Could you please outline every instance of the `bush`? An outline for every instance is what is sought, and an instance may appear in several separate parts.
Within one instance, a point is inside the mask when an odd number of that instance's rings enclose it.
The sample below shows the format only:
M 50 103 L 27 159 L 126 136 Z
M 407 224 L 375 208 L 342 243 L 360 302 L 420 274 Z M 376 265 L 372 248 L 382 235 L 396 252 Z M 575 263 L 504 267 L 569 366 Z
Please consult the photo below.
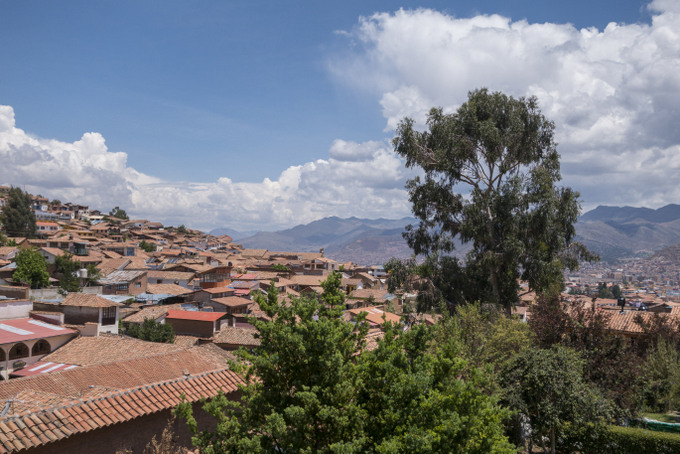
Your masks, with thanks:
M 581 452 L 597 454 L 599 453 L 606 454 L 610 453 L 631 454 L 668 454 L 680 452 L 680 434 L 669 433 L 652 431 L 639 428 L 615 426 L 609 426 L 609 430 L 602 436 L 589 438 L 584 436 L 583 440 L 587 441 L 582 444 Z M 574 452 L 568 450 L 564 452 Z

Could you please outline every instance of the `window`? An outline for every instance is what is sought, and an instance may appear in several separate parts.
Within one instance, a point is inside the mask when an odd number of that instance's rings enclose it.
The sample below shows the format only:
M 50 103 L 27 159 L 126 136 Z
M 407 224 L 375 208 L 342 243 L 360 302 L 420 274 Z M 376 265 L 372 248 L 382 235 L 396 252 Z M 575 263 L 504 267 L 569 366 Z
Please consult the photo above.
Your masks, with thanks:
M 41 339 L 33 345 L 32 350 L 32 356 L 41 355 L 46 354 L 51 352 L 51 348 L 49 343 L 45 340 Z
M 11 360 L 28 357 L 29 355 L 29 350 L 27 346 L 23 343 L 16 343 L 11 349 L 9 353 L 9 360 Z
M 2 348 L 0 348 L 0 362 L 4 362 L 6 359 L 6 354 L 4 349 Z
M 116 290 L 121 291 L 128 290 L 129 288 L 129 284 L 127 283 L 123 283 L 125 284 L 116 284 Z
M 104 325 L 114 325 L 116 322 L 116 307 L 104 307 L 106 308 L 102 308 L 102 320 L 101 324 Z

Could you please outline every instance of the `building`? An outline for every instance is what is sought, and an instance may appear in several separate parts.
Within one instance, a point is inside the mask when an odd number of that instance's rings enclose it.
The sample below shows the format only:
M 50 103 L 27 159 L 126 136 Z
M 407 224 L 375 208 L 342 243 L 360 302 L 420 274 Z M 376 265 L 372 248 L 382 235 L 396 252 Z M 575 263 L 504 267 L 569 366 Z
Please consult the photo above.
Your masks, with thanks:
M 21 318 L 19 319 L 5 320 L 0 322 L 0 380 L 7 380 L 17 370 L 33 364 L 78 335 L 77 331 L 41 321 L 33 318 Z

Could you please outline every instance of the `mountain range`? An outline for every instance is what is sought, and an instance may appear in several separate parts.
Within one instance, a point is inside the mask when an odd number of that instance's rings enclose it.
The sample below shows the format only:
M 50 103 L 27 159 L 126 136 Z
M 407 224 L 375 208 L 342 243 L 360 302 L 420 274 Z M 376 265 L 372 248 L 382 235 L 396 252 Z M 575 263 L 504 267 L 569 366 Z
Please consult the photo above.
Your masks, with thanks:
M 582 242 L 591 250 L 599 254 L 604 261 L 611 261 L 619 258 L 637 256 L 648 256 L 664 248 L 680 243 L 680 205 L 672 204 L 657 209 L 628 207 L 599 206 L 580 217 L 576 226 L 577 236 L 576 240 Z
M 240 232 L 230 229 L 214 229 L 211 234 L 229 234 L 237 242 L 248 248 L 261 248 L 276 251 L 297 251 L 306 252 L 324 249 L 325 256 L 341 262 L 351 261 L 365 265 L 382 264 L 392 257 L 407 258 L 413 254 L 402 236 L 405 225 L 418 223 L 416 219 L 408 217 L 394 220 L 328 217 L 303 225 L 275 232 Z M 635 256 L 647 256 L 666 247 L 680 244 L 680 205 L 668 205 L 658 209 L 628 207 L 600 206 L 582 215 L 576 225 L 576 240 L 582 242 L 605 261 L 612 261 L 619 258 Z M 457 252 L 462 255 L 468 249 L 462 246 Z

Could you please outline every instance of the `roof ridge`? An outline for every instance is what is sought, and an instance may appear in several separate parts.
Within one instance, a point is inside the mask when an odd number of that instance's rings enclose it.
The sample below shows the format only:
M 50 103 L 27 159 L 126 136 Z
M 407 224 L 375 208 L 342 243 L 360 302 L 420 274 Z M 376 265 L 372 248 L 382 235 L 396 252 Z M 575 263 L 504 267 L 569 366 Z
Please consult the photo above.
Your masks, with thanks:
M 110 391 L 106 394 L 88 398 L 74 398 L 71 403 L 65 405 L 61 405 L 43 408 L 37 411 L 28 411 L 14 415 L 0 418 L 0 422 L 5 421 L 12 421 L 34 415 L 50 413 L 63 409 L 77 407 L 92 402 L 97 402 L 125 395 L 129 395 L 144 390 L 154 388 L 159 386 L 199 379 L 207 376 L 229 371 L 240 378 L 235 372 L 230 370 L 228 366 L 195 374 L 191 374 L 187 372 L 184 376 L 137 386 L 120 390 Z M 13 397 L 4 401 L 8 401 L 14 399 Z M 91 388 L 97 386 L 91 384 Z

